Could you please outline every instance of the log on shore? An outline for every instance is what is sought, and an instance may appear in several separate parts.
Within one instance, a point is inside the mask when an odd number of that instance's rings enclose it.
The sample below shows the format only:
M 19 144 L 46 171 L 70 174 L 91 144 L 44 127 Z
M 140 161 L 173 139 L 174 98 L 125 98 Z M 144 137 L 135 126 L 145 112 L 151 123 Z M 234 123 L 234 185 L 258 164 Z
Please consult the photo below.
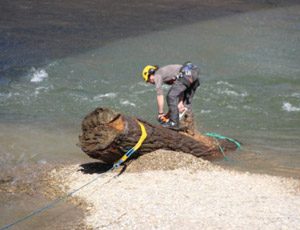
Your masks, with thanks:
M 237 146 L 233 142 L 223 139 L 216 141 L 214 138 L 203 135 L 194 130 L 192 130 L 194 126 L 192 121 L 188 124 L 189 128 L 184 132 L 180 132 L 149 123 L 138 118 L 130 117 L 106 108 L 97 108 L 83 119 L 82 124 L 82 133 L 79 137 L 79 145 L 83 151 L 92 158 L 97 159 L 107 164 L 112 164 L 118 160 L 130 149 L 138 142 L 141 135 L 141 129 L 138 122 L 143 124 L 147 133 L 147 137 L 135 155 L 142 155 L 160 149 L 170 150 L 189 154 L 206 159 L 211 159 L 223 157 L 223 154 L 231 151 L 236 150 Z M 223 149 L 224 153 L 220 152 L 220 147 Z M 189 120 L 189 116 L 187 116 L 185 120 Z

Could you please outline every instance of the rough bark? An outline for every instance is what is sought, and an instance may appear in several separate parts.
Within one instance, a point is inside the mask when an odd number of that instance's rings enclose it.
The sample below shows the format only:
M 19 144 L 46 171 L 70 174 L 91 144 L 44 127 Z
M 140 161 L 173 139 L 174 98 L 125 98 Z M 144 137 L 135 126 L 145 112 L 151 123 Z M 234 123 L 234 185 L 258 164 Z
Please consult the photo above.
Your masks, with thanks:
M 137 143 L 141 135 L 141 130 L 138 121 L 144 125 L 147 133 L 147 137 L 136 154 L 142 155 L 159 149 L 164 149 L 182 152 L 194 155 L 198 157 L 206 158 L 210 159 L 219 157 L 224 155 L 220 150 L 221 146 L 225 153 L 231 150 L 234 150 L 238 147 L 233 143 L 225 139 L 217 141 L 213 138 L 202 135 L 193 129 L 194 125 L 191 115 L 187 114 L 184 120 L 188 128 L 185 132 L 180 132 L 154 125 L 140 119 L 123 115 L 106 108 L 97 108 L 83 119 L 82 124 L 82 133 L 79 137 L 79 145 L 83 151 L 91 157 L 108 164 L 112 164 L 122 157 L 125 153 Z

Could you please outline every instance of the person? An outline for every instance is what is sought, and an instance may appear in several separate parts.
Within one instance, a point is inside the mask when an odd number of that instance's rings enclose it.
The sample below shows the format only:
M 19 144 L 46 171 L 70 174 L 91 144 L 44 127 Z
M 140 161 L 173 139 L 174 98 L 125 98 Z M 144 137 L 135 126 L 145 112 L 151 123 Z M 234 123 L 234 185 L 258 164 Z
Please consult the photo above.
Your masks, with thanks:
M 179 124 L 179 113 L 183 113 L 189 109 L 192 110 L 191 105 L 193 97 L 197 89 L 200 85 L 200 81 L 199 76 L 200 72 L 198 67 L 190 62 L 187 62 L 182 65 L 178 64 L 172 64 L 161 67 L 154 65 L 149 65 L 145 66 L 142 72 L 142 76 L 145 82 L 155 85 L 157 94 L 158 121 L 165 127 L 177 130 L 181 128 Z M 164 112 L 164 94 L 162 88 L 163 84 L 172 85 L 168 92 L 166 100 L 169 110 L 166 116 Z

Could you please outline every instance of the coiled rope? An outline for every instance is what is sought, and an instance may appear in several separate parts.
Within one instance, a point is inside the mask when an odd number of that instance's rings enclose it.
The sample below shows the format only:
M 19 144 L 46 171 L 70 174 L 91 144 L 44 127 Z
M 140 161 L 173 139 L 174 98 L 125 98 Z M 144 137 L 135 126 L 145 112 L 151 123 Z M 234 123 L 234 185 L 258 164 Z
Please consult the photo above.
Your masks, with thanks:
M 88 182 L 80 187 L 66 194 L 65 196 L 58 198 L 49 204 L 41 208 L 36 210 L 29 214 L 19 219 L 14 222 L 0 228 L 0 230 L 5 230 L 10 228 L 17 224 L 18 224 L 36 215 L 53 207 L 59 203 L 65 200 L 77 192 L 91 184 L 97 180 L 102 176 L 105 174 L 100 174 L 93 179 Z M 125 153 L 122 157 L 122 158 L 117 161 L 107 172 L 113 171 L 113 170 L 118 168 L 123 163 L 135 152 L 140 148 L 144 141 L 147 137 L 147 133 L 145 128 L 143 124 L 142 123 L 138 121 L 139 126 L 140 124 L 141 131 L 141 135 L 136 145 Z M 103 183 L 103 185 L 109 183 L 112 179 L 116 177 L 115 175 L 114 177 L 110 178 L 107 182 Z
M 224 150 L 221 146 L 218 141 L 218 139 L 224 139 L 229 141 L 235 144 L 239 150 L 241 148 L 241 144 L 236 140 L 225 136 L 223 136 L 219 134 L 211 132 L 207 132 L 209 133 L 205 133 L 205 135 L 213 138 L 217 141 L 218 147 L 222 154 L 224 158 L 224 159 L 228 161 L 228 159 L 225 154 L 224 151 Z

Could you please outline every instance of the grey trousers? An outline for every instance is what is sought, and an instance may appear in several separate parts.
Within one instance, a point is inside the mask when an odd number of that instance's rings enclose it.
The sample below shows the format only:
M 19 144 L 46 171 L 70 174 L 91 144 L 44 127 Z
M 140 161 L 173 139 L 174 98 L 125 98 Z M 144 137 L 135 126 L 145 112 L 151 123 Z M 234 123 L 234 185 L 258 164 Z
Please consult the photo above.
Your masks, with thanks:
M 178 124 L 179 124 L 179 115 L 178 104 L 181 98 L 183 98 L 184 105 L 189 109 L 191 109 L 191 105 L 193 97 L 197 89 L 200 85 L 200 81 L 198 76 L 198 72 L 194 73 L 192 77 L 193 81 L 192 83 L 190 82 L 186 79 L 180 79 L 175 81 L 171 87 L 167 95 L 167 102 L 169 109 L 170 115 L 170 119 Z

